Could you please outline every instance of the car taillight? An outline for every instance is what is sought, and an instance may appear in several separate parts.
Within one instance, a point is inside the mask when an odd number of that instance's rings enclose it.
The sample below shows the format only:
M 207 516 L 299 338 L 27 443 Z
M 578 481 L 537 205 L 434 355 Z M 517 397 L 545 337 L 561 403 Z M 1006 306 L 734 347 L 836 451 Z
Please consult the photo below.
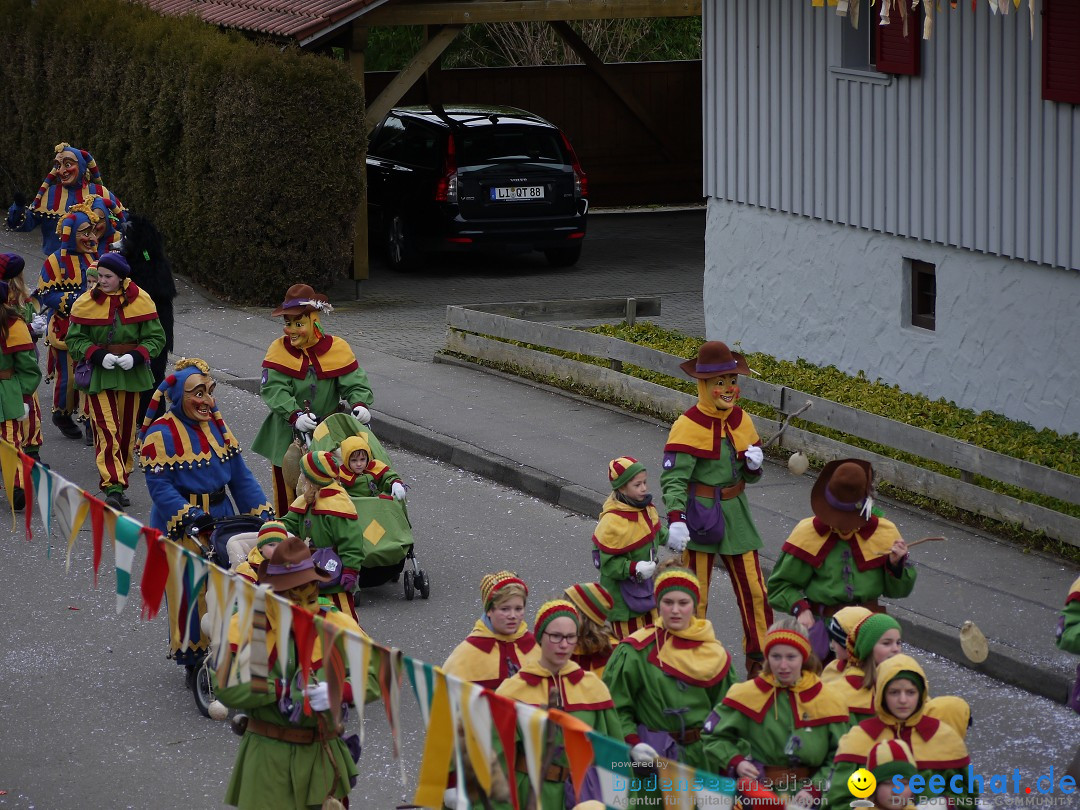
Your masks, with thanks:
M 447 150 L 444 163 L 444 174 L 437 182 L 434 197 L 435 201 L 456 203 L 458 201 L 456 160 L 454 139 L 451 133 L 447 141 Z
M 575 178 L 575 196 L 579 198 L 588 198 L 588 181 L 586 173 L 583 170 L 572 146 L 565 133 L 559 131 L 565 147 L 570 156 Z

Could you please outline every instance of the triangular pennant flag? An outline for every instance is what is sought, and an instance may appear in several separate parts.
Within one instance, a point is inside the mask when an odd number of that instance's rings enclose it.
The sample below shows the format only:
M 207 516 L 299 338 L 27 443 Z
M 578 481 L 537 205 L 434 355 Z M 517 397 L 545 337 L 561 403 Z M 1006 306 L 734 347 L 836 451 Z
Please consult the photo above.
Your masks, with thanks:
M 209 572 L 207 598 L 207 609 L 211 616 L 210 629 L 212 645 L 210 649 L 210 665 L 217 672 L 223 660 L 223 651 L 229 647 L 228 631 L 232 616 L 232 608 L 235 598 L 236 577 L 229 576 L 227 572 L 214 565 Z M 225 673 L 219 673 L 219 679 L 224 680 Z
M 140 584 L 140 590 L 142 601 L 142 615 L 145 620 L 152 620 L 157 616 L 165 593 L 169 569 L 165 549 L 165 542 L 159 530 L 142 526 L 141 532 L 147 541 L 147 558 Z
M 434 668 L 425 662 L 404 655 L 404 666 L 409 678 L 420 709 L 424 728 L 427 729 L 430 723 L 430 715 L 434 684 Z
M 372 645 L 369 639 L 362 637 L 355 633 L 347 632 L 344 639 L 346 656 L 349 664 L 350 680 L 353 690 L 353 697 L 357 711 L 359 726 L 358 732 L 362 749 L 364 738 L 364 707 L 367 695 L 368 672 L 370 667 L 372 651 Z
M 663 798 L 663 804 L 665 808 L 670 807 L 680 810 L 695 810 L 695 802 L 691 790 L 696 770 L 677 761 L 660 757 L 658 761 L 657 770 L 662 776 L 657 783 Z
M 317 617 L 316 622 L 322 647 L 322 670 L 325 675 L 330 698 L 330 713 L 335 729 L 341 725 L 342 703 L 346 681 L 346 666 L 342 652 L 343 630 L 321 617 Z
M 123 515 L 116 520 L 115 535 L 116 540 L 115 549 L 116 593 L 117 594 L 116 609 L 118 615 L 122 612 L 129 596 L 131 580 L 131 569 L 142 528 L 135 520 Z
M 692 783 L 695 806 L 700 810 L 708 810 L 715 807 L 721 810 L 733 810 L 737 805 L 736 781 L 730 778 L 716 775 L 698 770 L 693 772 L 694 776 Z
M 288 651 L 292 642 L 292 610 L 281 609 L 287 605 L 287 601 L 275 595 L 273 602 L 278 606 L 276 631 L 277 649 Z M 279 654 L 277 660 L 282 679 L 287 681 L 292 675 L 290 668 L 290 656 L 286 654 Z
M 97 586 L 97 578 L 102 556 L 105 523 L 104 514 L 105 505 L 102 501 L 84 490 L 83 495 L 88 505 L 91 522 L 91 532 L 93 547 L 93 582 L 95 589 Z
M 454 766 L 456 774 L 464 774 L 464 753 L 461 738 L 457 732 L 458 729 L 462 729 L 464 720 L 462 707 L 463 689 L 463 681 L 457 677 L 446 676 L 447 690 L 451 713 L 451 726 L 447 733 L 453 743 L 454 761 Z M 455 810 L 469 810 L 468 796 L 464 795 L 459 782 Z
M 562 729 L 564 747 L 570 768 L 573 787 L 575 797 L 579 795 L 588 771 L 593 762 L 593 750 L 587 735 L 590 726 L 572 715 L 560 710 L 551 709 L 548 716 L 550 722 L 556 722 Z
M 270 585 L 258 585 L 253 599 L 252 616 L 252 635 L 249 664 L 251 673 L 250 688 L 253 694 L 267 694 L 269 690 L 267 679 L 269 674 L 269 648 L 273 641 L 272 635 L 269 631 L 269 625 L 267 613 L 267 596 L 270 592 Z
M 252 625 L 253 600 L 256 589 L 254 586 L 245 586 L 245 582 L 239 582 L 236 589 L 237 601 L 236 621 L 241 631 L 241 638 L 236 655 L 237 665 L 231 670 L 229 684 L 246 683 L 250 681 L 250 636 L 244 631 Z
M 25 500 L 24 514 L 26 537 L 27 541 L 32 539 L 32 522 L 34 493 L 33 484 L 33 470 L 37 465 L 35 461 L 20 451 L 19 455 L 22 471 L 20 478 L 21 486 L 24 492 Z
M 35 464 L 31 476 L 34 492 L 34 496 L 42 522 L 45 528 L 47 541 L 51 538 L 52 520 L 52 511 L 56 476 L 42 464 Z
M 402 784 L 406 785 L 406 776 L 404 762 L 401 758 L 400 699 L 400 684 L 403 653 L 397 648 L 381 649 L 380 660 L 379 683 L 384 705 L 391 731 L 392 754 L 399 763 Z
M 71 553 L 75 539 L 85 520 L 89 509 L 89 504 L 85 501 L 82 490 L 70 482 L 60 478 L 54 500 L 54 512 L 59 526 L 67 542 L 67 554 L 65 571 L 70 571 Z
M 306 688 L 309 679 L 312 666 L 311 658 L 315 640 L 315 633 L 312 615 L 298 605 L 292 604 L 290 608 L 292 612 L 293 626 L 293 634 L 296 642 L 297 656 L 297 661 L 301 674 L 301 685 Z M 309 700 L 305 691 L 304 704 L 304 713 L 310 715 L 310 707 Z
M 512 700 L 485 690 L 484 695 L 487 699 L 494 727 L 499 739 L 506 767 L 505 771 L 508 776 L 507 780 L 511 798 L 511 804 L 514 810 L 519 810 L 519 801 L 517 793 L 516 766 L 516 728 L 517 724 L 516 703 Z
M 447 783 L 456 734 L 453 721 L 445 674 L 440 669 L 433 669 L 433 695 L 430 713 L 430 721 L 416 787 L 413 804 L 423 807 L 441 807 Z
M 632 775 L 629 764 L 630 760 L 629 746 L 593 731 L 589 731 L 588 736 L 593 748 L 594 762 L 602 793 L 602 800 L 607 807 L 622 809 L 629 807 L 629 785 Z
M 542 810 L 541 799 L 543 783 L 542 773 L 544 750 L 544 738 L 547 722 L 546 712 L 527 704 L 518 702 L 515 707 L 517 714 L 520 737 L 528 775 L 536 800 L 537 810 Z
M 184 553 L 185 564 L 183 571 L 184 596 L 181 605 L 184 624 L 183 646 L 188 647 L 197 632 L 201 635 L 201 616 L 199 610 L 199 600 L 205 588 L 209 567 L 206 561 L 202 558 L 190 553 Z
M 493 721 L 490 708 L 482 687 L 465 680 L 462 684 L 464 695 L 462 702 L 462 726 L 464 730 L 467 754 L 477 780 L 485 793 L 490 794 L 492 782 L 491 761 L 492 757 Z
M 12 529 L 14 530 L 17 524 L 16 513 L 14 507 L 13 493 L 17 472 L 21 466 L 18 457 L 18 451 L 13 444 L 5 440 L 0 440 L 0 473 L 12 516 Z

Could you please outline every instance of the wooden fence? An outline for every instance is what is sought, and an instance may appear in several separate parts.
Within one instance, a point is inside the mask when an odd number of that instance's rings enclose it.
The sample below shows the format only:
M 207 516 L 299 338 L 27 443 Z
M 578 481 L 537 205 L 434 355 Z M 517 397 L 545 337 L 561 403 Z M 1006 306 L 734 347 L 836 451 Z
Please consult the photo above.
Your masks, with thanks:
M 847 457 L 861 458 L 873 462 L 876 476 L 906 490 L 944 501 L 970 512 L 1045 533 L 1049 537 L 1080 547 L 1080 519 L 981 487 L 974 482 L 975 475 L 1071 503 L 1080 505 L 1080 478 L 793 389 L 750 377 L 739 380 L 742 398 L 771 406 L 782 414 L 790 414 L 809 402 L 814 405 L 798 418 L 941 464 L 959 472 L 959 479 L 871 452 L 791 426 L 781 438 L 783 447 L 807 452 L 828 460 Z M 503 363 L 599 390 L 620 400 L 673 416 L 692 406 L 696 397 L 621 373 L 623 363 L 678 378 L 684 377 L 678 366 L 685 359 L 619 339 L 539 322 L 537 318 L 620 318 L 659 314 L 660 299 L 616 299 L 577 301 L 548 301 L 447 308 L 447 351 L 487 361 Z M 510 344 L 505 339 L 609 360 L 610 369 Z M 781 423 L 755 416 L 755 422 L 766 431 L 776 431 Z

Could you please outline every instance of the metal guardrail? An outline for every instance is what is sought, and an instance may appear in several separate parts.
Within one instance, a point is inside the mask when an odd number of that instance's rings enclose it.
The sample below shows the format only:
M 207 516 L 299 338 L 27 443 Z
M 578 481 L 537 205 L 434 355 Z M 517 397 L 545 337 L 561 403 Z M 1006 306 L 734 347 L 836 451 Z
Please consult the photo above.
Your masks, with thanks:
M 910 491 L 947 501 L 962 509 L 999 520 L 1017 523 L 1080 548 L 1080 519 L 977 486 L 975 475 L 1075 504 L 1080 504 L 1080 478 L 800 391 L 750 377 L 740 381 L 741 397 L 771 406 L 785 416 L 810 401 L 814 406 L 798 418 L 959 470 L 960 480 L 792 427 L 783 436 L 784 447 L 804 450 L 825 458 L 858 457 L 870 460 L 881 478 Z M 447 351 L 525 368 L 537 373 L 570 380 L 663 413 L 678 413 L 692 406 L 696 397 L 620 373 L 624 363 L 677 378 L 684 376 L 678 366 L 685 359 L 619 339 L 517 317 L 577 318 L 634 317 L 659 313 L 660 299 L 610 298 L 584 301 L 545 301 L 447 308 Z M 508 344 L 506 339 L 609 360 L 610 369 Z M 762 428 L 776 430 L 780 423 L 754 416 Z

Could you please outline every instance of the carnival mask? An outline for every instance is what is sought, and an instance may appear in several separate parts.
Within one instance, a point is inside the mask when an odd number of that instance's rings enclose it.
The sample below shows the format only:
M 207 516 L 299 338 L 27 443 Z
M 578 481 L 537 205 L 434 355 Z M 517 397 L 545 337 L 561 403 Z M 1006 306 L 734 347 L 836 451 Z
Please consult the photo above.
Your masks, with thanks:
M 76 251 L 80 253 L 93 254 L 97 252 L 98 246 L 98 237 L 96 233 L 94 224 L 90 220 L 80 225 L 77 229 L 75 237 L 76 247 Z
M 64 186 L 80 185 L 82 171 L 80 163 L 74 152 L 70 150 L 64 150 L 56 154 L 53 164 L 53 170 L 57 177 Z
M 311 312 L 298 315 L 285 315 L 284 320 L 284 332 L 288 341 L 293 348 L 302 350 L 314 345 L 322 336 L 318 321 Z
M 717 409 L 723 411 L 729 411 L 734 407 L 738 399 L 740 391 L 738 384 L 738 374 L 726 374 L 706 380 L 706 385 L 710 400 Z
M 215 381 L 210 376 L 199 374 L 193 374 L 184 381 L 182 405 L 184 415 L 195 422 L 209 422 L 212 418 L 213 411 L 215 407 L 214 391 L 216 387 Z

